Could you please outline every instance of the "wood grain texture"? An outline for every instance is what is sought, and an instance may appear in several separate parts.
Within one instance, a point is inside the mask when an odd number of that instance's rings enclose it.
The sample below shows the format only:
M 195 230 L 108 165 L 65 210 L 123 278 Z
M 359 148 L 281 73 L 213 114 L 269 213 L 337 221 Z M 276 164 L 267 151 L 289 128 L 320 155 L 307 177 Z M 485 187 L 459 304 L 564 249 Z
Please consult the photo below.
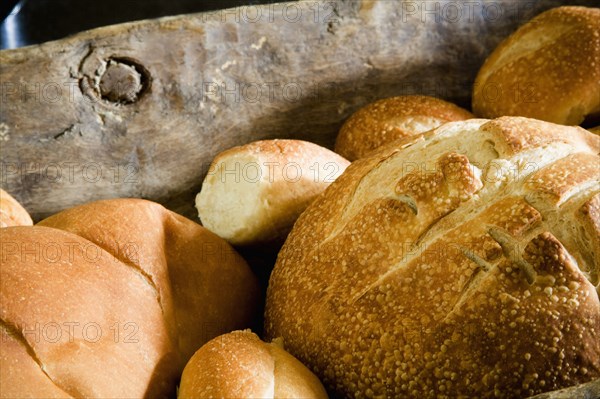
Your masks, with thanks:
M 439 1 L 349 1 L 339 0 L 277 4 L 135 22 L 92 30 L 58 41 L 25 48 L 0 52 L 1 105 L 0 110 L 1 186 L 24 204 L 35 220 L 87 201 L 118 197 L 139 197 L 155 200 L 184 215 L 197 219 L 192 202 L 213 157 L 226 148 L 259 139 L 279 137 L 306 139 L 331 148 L 338 129 L 346 117 L 365 104 L 378 98 L 415 93 L 434 95 L 466 106 L 475 74 L 488 53 L 516 27 L 533 16 L 565 1 L 545 0 L 524 3 L 511 0 L 473 2 Z M 576 3 L 592 5 L 594 1 L 581 0 Z
M 600 380 L 596 380 L 591 382 L 568 388 L 551 392 L 544 393 L 530 398 L 531 399 L 595 399 L 600 397 Z

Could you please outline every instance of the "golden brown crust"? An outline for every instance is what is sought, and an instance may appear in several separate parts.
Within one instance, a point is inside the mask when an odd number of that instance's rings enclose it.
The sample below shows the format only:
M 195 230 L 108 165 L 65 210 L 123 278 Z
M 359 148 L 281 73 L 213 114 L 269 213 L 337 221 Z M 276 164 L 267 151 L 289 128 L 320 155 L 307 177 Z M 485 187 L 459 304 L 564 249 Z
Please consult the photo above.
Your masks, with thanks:
M 251 322 L 257 299 L 256 281 L 245 262 L 230 245 L 203 227 L 167 210 L 160 205 L 149 201 L 134 199 L 100 201 L 67 210 L 42 221 L 39 225 L 48 226 L 72 232 L 91 241 L 100 247 L 114 254 L 117 259 L 139 270 L 157 291 L 169 328 L 173 330 L 182 354 L 181 368 L 203 342 L 208 341 L 208 334 L 215 334 L 246 326 Z M 198 315 L 210 316 L 204 323 L 198 323 Z M 206 331 L 206 325 L 210 325 L 210 332 Z M 106 231 L 107 226 L 117 227 Z M 148 226 L 156 226 L 150 231 Z M 190 307 L 196 311 L 189 312 Z
M 33 398 L 37 397 L 50 398 L 72 398 L 48 378 L 28 352 L 27 345 L 23 344 L 4 324 L 0 322 L 1 335 L 0 356 L 0 381 L 11 381 L 11 384 L 5 384 L 0 387 L 0 397 L 5 398 Z M 35 384 L 31 383 L 35 380 Z
M 592 184 L 596 182 L 600 179 L 600 174 L 598 158 L 598 154 L 582 153 L 575 153 L 557 161 L 539 171 L 527 181 L 525 189 L 538 193 L 539 197 L 543 197 L 557 206 L 563 203 L 573 189 L 577 189 L 589 183 Z
M 555 8 L 543 13 L 524 25 L 498 46 L 488 58 L 480 70 L 474 86 L 473 101 L 473 110 L 476 115 L 488 118 L 519 115 L 567 125 L 579 125 L 586 116 L 600 113 L 600 99 L 597 94 L 600 90 L 600 63 L 596 62 L 600 57 L 600 9 L 570 6 Z
M 316 376 L 305 366 L 298 360 L 284 350 L 283 345 L 279 340 L 274 340 L 274 342 L 267 344 L 275 363 L 274 377 L 275 376 L 274 398 L 280 399 L 291 398 L 298 398 L 327 399 L 328 397 L 324 387 Z
M 552 129 L 548 129 L 548 124 L 540 120 L 531 119 L 522 117 L 500 117 L 489 122 L 482 127 L 483 131 L 488 131 L 496 134 L 499 138 L 497 145 L 504 149 L 506 154 L 515 154 L 532 148 L 539 147 L 552 143 L 561 142 L 575 147 L 590 148 L 597 153 L 600 153 L 600 137 L 595 135 L 588 134 L 588 132 L 581 128 L 553 125 Z
M 30 216 L 24 208 L 10 195 L 4 190 L 0 189 L 0 228 L 12 226 L 31 226 L 33 222 Z
M 583 265 L 588 265 L 587 270 L 590 281 L 595 284 L 600 297 L 600 270 L 591 266 L 600 264 L 600 193 L 597 193 L 590 199 L 583 204 L 576 214 L 578 218 L 581 235 L 578 244 L 584 247 L 588 246 L 587 257 L 579 263 Z
M 586 131 L 523 118 L 504 117 L 494 121 L 476 120 L 450 123 L 416 138 L 391 144 L 356 162 L 299 218 L 280 253 L 268 289 L 265 328 L 269 337 L 282 336 L 289 351 L 314 370 L 329 389 L 343 395 L 402 397 L 522 397 L 600 378 L 600 303 L 596 289 L 598 266 L 597 257 L 583 232 L 593 233 L 598 222 L 594 197 L 600 188 L 600 176 L 591 172 L 598 163 L 598 137 Z
M 407 95 L 379 100 L 360 109 L 351 116 L 342 127 L 336 140 L 335 151 L 351 161 L 361 158 L 370 152 L 383 145 L 398 139 L 419 134 L 437 127 L 446 122 L 463 120 L 473 118 L 471 113 L 453 104 L 437 98 L 419 95 Z
M 218 397 L 231 398 L 297 398 L 316 399 L 327 398 L 327 394 L 318 379 L 304 366 L 275 343 L 268 344 L 262 341 L 254 334 L 249 331 L 234 331 L 211 340 L 196 352 L 185 367 L 179 388 L 178 397 L 182 399 Z
M 249 332 L 236 331 L 218 337 L 210 341 L 199 349 L 190 360 L 184 369 L 179 387 L 178 397 L 183 399 L 228 397 L 266 398 L 273 397 L 274 383 L 274 361 L 266 345 L 264 345 L 256 335 Z
M 176 381 L 187 360 L 199 346 L 218 334 L 250 325 L 258 294 L 257 284 L 247 265 L 228 244 L 200 226 L 167 210 L 159 205 L 145 200 L 123 199 L 97 202 L 64 211 L 31 227 L 11 227 L 2 229 L 1 320 L 25 347 L 44 374 L 34 377 L 49 380 L 67 394 L 76 397 L 158 397 L 174 394 Z M 14 347 L 3 359 L 3 368 L 18 367 L 19 354 Z M 2 373 L 2 386 L 15 384 L 14 375 Z M 29 388 L 14 388 L 23 398 L 37 384 L 32 380 Z M 56 325 L 62 329 L 61 339 L 54 341 Z
M 40 367 L 55 384 L 73 397 L 117 397 L 125 389 L 130 397 L 142 397 L 149 386 L 153 386 L 157 393 L 166 393 L 177 375 L 160 370 L 153 378 L 154 367 L 159 366 L 162 356 L 172 362 L 176 354 L 169 339 L 159 306 L 150 286 L 140 279 L 132 269 L 115 262 L 111 255 L 101 250 L 92 253 L 89 241 L 70 233 L 46 227 L 7 227 L 1 231 L 4 246 L 0 297 L 2 303 L 1 316 L 2 322 L 21 334 L 20 340 L 30 348 L 30 356 L 39 360 Z M 121 338 L 115 341 L 110 327 L 127 323 L 140 331 L 134 335 L 137 344 Z M 13 381 L 2 381 L 2 386 L 11 385 Z M 16 362 L 18 358 L 10 356 L 8 362 Z M 72 255 L 68 251 L 69 246 L 73 247 Z

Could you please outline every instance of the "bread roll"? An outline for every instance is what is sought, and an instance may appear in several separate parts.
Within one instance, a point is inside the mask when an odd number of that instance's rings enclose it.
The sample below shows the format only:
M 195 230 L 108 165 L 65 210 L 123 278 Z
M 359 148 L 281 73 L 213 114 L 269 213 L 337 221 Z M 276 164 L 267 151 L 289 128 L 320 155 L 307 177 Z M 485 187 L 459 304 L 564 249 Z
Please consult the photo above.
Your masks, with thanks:
M 10 195 L 4 190 L 0 189 L 0 227 L 17 226 L 21 225 L 26 226 L 31 226 L 33 222 L 30 216 L 24 208 Z
M 312 143 L 298 140 L 266 140 L 251 143 L 222 152 L 213 160 L 196 201 L 200 219 L 205 227 L 234 244 L 243 245 L 262 243 L 285 238 L 297 218 L 313 199 L 330 185 L 348 166 L 349 162 L 331 151 Z
M 282 249 L 270 279 L 267 297 L 265 328 L 268 337 L 283 337 L 287 350 L 314 371 L 328 389 L 344 396 L 418 398 L 448 397 L 507 398 L 527 396 L 600 378 L 600 304 L 598 294 L 600 255 L 600 137 L 583 130 L 514 116 L 490 121 L 476 120 L 449 123 L 422 135 L 398 141 L 355 163 L 300 216 Z
M 451 121 L 458 121 L 473 118 L 471 113 L 451 103 L 433 97 L 418 95 L 408 95 L 383 99 L 370 104 L 360 109 L 351 116 L 342 127 L 336 140 L 335 151 L 351 161 L 361 158 L 380 146 L 401 138 L 419 134 Z
M 587 116 L 600 114 L 600 30 L 600 9 L 570 6 L 565 6 L 552 9 L 541 14 L 524 25 L 497 47 L 484 63 L 477 76 L 473 94 L 473 111 L 477 116 L 491 118 L 508 115 L 515 115 L 529 117 L 566 125 L 580 125 Z
M 265 343 L 254 334 L 248 331 L 235 331 L 214 339 L 198 350 L 185 367 L 177 396 L 182 399 L 209 398 L 273 398 L 277 399 L 298 398 L 313 399 L 327 398 L 326 391 L 316 376 L 296 359 L 285 351 L 278 343 Z
M 226 242 L 200 226 L 149 201 L 125 199 L 96 202 L 67 210 L 40 222 L 37 226 L 0 228 L 2 246 L 0 276 L 0 289 L 2 343 L 0 357 L 0 397 L 106 397 L 148 398 L 174 396 L 177 381 L 187 361 L 198 347 L 214 337 L 230 330 L 249 326 L 257 306 L 257 282 L 244 261 Z

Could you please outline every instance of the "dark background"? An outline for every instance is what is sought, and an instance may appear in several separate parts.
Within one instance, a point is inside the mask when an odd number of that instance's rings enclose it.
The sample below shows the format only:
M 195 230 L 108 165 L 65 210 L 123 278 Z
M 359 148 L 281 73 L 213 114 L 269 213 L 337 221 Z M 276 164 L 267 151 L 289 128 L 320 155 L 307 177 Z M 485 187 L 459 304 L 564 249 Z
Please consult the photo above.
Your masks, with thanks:
M 244 5 L 275 3 L 282 0 L 91 0 L 0 0 L 0 49 L 13 48 L 59 39 L 72 34 L 97 27 L 131 21 L 173 15 L 222 9 Z

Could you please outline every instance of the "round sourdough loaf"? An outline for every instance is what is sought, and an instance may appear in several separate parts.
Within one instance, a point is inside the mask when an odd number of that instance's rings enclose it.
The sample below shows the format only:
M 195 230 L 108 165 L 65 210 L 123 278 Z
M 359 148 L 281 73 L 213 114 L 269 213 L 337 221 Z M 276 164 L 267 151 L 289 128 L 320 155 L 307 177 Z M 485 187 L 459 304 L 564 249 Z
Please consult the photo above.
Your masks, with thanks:
M 493 118 L 508 115 L 524 116 L 567 125 L 580 125 L 588 115 L 600 116 L 600 40 L 600 8 L 591 8 L 572 6 L 565 6 L 552 9 L 541 14 L 524 25 L 497 47 L 487 59 L 479 72 L 474 85 L 473 100 L 473 112 L 480 117 Z
M 0 228 L 1 250 L 0 285 L 0 329 L 2 336 L 0 356 L 0 396 L 5 398 L 54 397 L 154 398 L 174 396 L 176 384 L 187 361 L 199 347 L 215 336 L 235 329 L 249 327 L 257 304 L 257 282 L 245 262 L 226 242 L 197 224 L 169 211 L 157 204 L 145 200 L 124 199 L 97 202 L 67 210 L 45 220 L 36 226 Z
M 419 95 L 407 95 L 383 99 L 367 105 L 356 112 L 344 123 L 336 140 L 335 151 L 351 161 L 361 158 L 381 146 L 399 139 L 419 134 L 435 128 L 447 122 L 465 120 L 474 117 L 471 113 L 451 103 L 434 97 Z
M 390 144 L 354 164 L 300 216 L 280 253 L 268 287 L 265 328 L 268 337 L 283 337 L 288 351 L 312 369 L 331 390 L 345 396 L 426 398 L 443 397 L 522 397 L 600 378 L 600 307 L 598 295 L 598 267 L 600 263 L 600 137 L 580 128 L 567 127 L 519 117 L 505 117 L 494 120 L 473 120 L 449 123 L 425 134 Z
M 210 398 L 242 398 L 287 399 L 292 398 L 315 399 L 327 399 L 327 393 L 317 377 L 300 362 L 284 350 L 279 339 L 271 343 L 263 342 L 254 334 L 249 331 L 234 331 L 211 340 L 196 352 L 185 367 L 178 392 L 178 398 L 183 399 Z

